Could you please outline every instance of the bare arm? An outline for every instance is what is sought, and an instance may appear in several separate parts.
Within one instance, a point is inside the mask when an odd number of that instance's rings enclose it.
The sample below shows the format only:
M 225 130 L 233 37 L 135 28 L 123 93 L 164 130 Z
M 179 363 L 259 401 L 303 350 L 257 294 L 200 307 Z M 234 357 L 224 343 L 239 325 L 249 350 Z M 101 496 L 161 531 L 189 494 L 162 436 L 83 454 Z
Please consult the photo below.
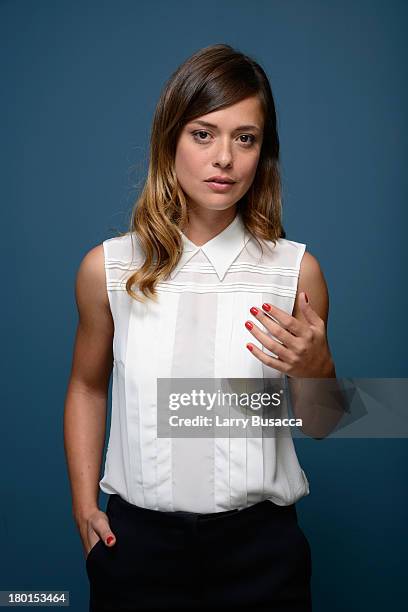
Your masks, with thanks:
M 294 415 L 302 418 L 304 422 L 303 432 L 314 437 L 319 438 L 324 437 L 332 431 L 343 416 L 345 408 L 336 378 L 335 365 L 332 360 L 330 369 L 326 371 L 321 379 L 299 379 L 288 377 L 289 388 L 293 404 Z M 292 316 L 306 323 L 299 304 L 299 296 L 301 292 L 306 291 L 311 306 L 318 315 L 324 322 L 327 336 L 329 305 L 329 295 L 327 285 L 322 271 L 318 261 L 312 254 L 305 252 L 301 264 L 298 283 L 298 289 Z
M 71 372 L 67 389 L 64 411 L 64 441 L 72 498 L 72 507 L 73 515 L 83 537 L 86 530 L 84 526 L 92 513 L 98 515 L 99 482 L 106 427 L 106 409 L 109 381 L 113 364 L 113 353 L 112 348 L 114 327 L 107 294 L 104 264 L 103 246 L 100 244 L 88 252 L 83 259 L 77 273 L 75 292 L 79 317 L 75 340 Z

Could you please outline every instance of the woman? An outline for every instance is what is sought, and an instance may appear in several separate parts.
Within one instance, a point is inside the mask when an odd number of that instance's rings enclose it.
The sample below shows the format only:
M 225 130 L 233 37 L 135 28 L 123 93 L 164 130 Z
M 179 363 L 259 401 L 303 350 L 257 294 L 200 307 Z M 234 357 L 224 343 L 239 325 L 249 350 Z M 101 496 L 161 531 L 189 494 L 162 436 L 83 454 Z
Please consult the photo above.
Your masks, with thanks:
M 221 434 L 214 436 L 158 436 L 158 384 L 160 380 L 218 379 L 227 380 L 336 376 L 327 340 L 328 293 L 318 262 L 300 243 L 287 240 L 281 224 L 281 196 L 279 170 L 279 148 L 274 101 L 268 80 L 259 63 L 222 43 L 198 51 L 178 68 L 163 90 L 153 121 L 149 169 L 145 185 L 133 211 L 129 232 L 105 241 L 87 253 L 79 268 L 76 287 L 79 321 L 65 411 L 65 443 L 73 500 L 73 513 L 82 538 L 90 587 L 90 611 L 231 608 L 311 611 L 311 553 L 309 543 L 297 522 L 296 501 L 309 493 L 308 481 L 297 460 L 292 438 L 277 431 L 273 437 Z M 112 368 L 113 376 L 111 427 L 103 478 L 99 480 L 105 434 L 106 400 Z M 105 514 L 98 506 L 98 487 L 110 496 Z

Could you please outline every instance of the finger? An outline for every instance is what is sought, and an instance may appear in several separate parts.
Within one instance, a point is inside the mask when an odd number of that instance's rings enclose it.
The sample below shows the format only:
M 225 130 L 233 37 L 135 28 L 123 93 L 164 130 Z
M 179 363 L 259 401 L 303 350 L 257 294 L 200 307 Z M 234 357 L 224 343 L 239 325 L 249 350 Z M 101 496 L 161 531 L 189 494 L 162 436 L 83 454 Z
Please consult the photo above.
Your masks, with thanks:
M 253 355 L 266 365 L 275 369 L 285 374 L 289 369 L 289 365 L 285 363 L 279 359 L 267 354 L 251 343 L 247 343 L 247 347 Z
M 287 348 L 280 342 L 261 330 L 255 325 L 250 321 L 246 321 L 245 324 L 246 327 L 255 338 L 267 349 L 271 351 L 277 355 L 282 361 L 286 362 L 290 361 L 291 354 L 290 349 Z M 261 318 L 268 318 L 264 315 L 261 315 Z
M 110 528 L 109 522 L 106 520 L 102 520 L 94 530 L 96 531 L 99 536 L 107 546 L 112 546 L 116 543 L 116 539 L 114 534 Z
M 303 314 L 308 322 L 312 325 L 317 327 L 321 324 L 323 320 L 321 318 L 312 307 L 310 303 L 306 298 L 305 292 L 300 292 L 300 298 L 299 303 Z
M 296 349 L 296 336 L 289 332 L 276 322 L 269 316 L 262 311 L 255 307 L 252 307 L 250 310 L 251 314 L 269 331 L 286 347 L 290 349 Z M 267 338 L 271 338 L 268 335 Z
M 273 316 L 282 327 L 287 330 L 291 333 L 296 336 L 302 336 L 303 333 L 307 328 L 305 324 L 291 315 L 270 303 L 263 303 L 262 308 L 268 315 Z

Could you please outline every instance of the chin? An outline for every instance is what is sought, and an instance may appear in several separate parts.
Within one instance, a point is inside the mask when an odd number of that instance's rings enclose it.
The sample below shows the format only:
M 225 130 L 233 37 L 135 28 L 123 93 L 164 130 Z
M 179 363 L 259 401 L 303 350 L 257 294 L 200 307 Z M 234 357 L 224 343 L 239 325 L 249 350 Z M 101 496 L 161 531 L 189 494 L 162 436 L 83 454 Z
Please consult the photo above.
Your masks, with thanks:
M 218 210 L 226 210 L 234 206 L 237 202 L 223 202 L 215 200 L 211 203 L 211 198 L 209 198 L 204 202 L 199 202 L 196 200 L 190 200 L 189 205 L 188 203 L 189 208 L 197 210 L 197 209 Z
M 207 205 L 202 207 L 205 208 L 209 210 L 221 210 L 219 211 L 227 210 L 234 207 L 235 206 L 235 202 L 233 203 L 215 203 L 212 205 Z

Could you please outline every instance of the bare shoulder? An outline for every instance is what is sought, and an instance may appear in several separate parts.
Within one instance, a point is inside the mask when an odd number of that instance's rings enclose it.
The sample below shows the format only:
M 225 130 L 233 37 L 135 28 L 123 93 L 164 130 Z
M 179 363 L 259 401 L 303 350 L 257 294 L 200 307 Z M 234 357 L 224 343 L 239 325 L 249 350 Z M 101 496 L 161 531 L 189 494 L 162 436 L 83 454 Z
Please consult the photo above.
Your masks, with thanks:
M 299 281 L 306 280 L 316 280 L 316 278 L 323 277 L 323 275 L 320 264 L 317 258 L 312 254 L 309 251 L 305 250 L 304 254 L 301 261 L 299 277 Z
M 101 308 L 109 309 L 109 303 L 106 285 L 105 263 L 104 258 L 104 251 L 102 243 L 87 251 L 80 264 L 77 272 L 76 283 L 76 297 L 79 308 L 86 308 L 89 303 Z
M 297 292 L 293 313 L 293 316 L 303 319 L 300 310 L 298 302 L 300 292 L 306 292 L 310 303 L 312 307 L 316 312 L 324 321 L 327 327 L 327 323 L 329 310 L 329 297 L 327 284 L 320 264 L 317 258 L 309 252 L 305 251 L 301 261 L 299 273 Z
M 78 386 L 99 394 L 105 394 L 113 362 L 113 347 L 114 323 L 109 304 L 109 300 L 106 288 L 104 255 L 103 244 L 99 244 L 88 251 L 82 259 L 77 272 L 75 289 L 75 293 L 78 312 L 78 324 L 75 342 L 71 378 L 71 382 Z

